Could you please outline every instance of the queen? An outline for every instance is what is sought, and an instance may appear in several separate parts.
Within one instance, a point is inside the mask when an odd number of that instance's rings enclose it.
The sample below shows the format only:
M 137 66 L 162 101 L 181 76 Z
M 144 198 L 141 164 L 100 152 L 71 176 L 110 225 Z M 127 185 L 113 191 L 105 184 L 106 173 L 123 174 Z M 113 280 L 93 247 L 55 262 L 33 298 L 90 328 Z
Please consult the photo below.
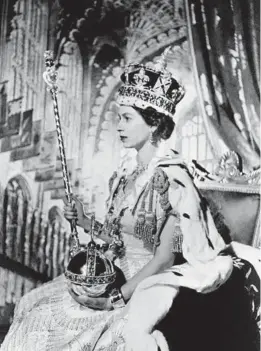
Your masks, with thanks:
M 2 345 L 1 351 L 28 351 L 91 350 L 95 351 L 110 350 L 133 350 L 166 351 L 172 347 L 158 326 L 172 307 L 173 302 L 184 288 L 202 295 L 216 291 L 230 280 L 234 271 L 232 260 L 227 252 L 228 248 L 215 226 L 207 205 L 203 204 L 201 197 L 184 162 L 178 153 L 171 151 L 167 154 L 161 154 L 161 141 L 169 138 L 173 132 L 176 106 L 184 95 L 184 90 L 167 69 L 165 61 L 166 52 L 155 65 L 134 64 L 127 66 L 121 77 L 122 83 L 118 93 L 119 117 L 117 130 L 124 148 L 134 148 L 138 153 L 134 164 L 124 163 L 112 176 L 109 182 L 110 194 L 107 204 L 107 215 L 104 223 L 99 225 L 99 238 L 104 240 L 104 256 L 112 262 L 117 274 L 116 280 L 103 292 L 94 296 L 83 290 L 80 283 L 78 290 L 67 284 L 68 275 L 81 267 L 77 261 L 66 277 L 63 275 L 26 294 L 16 308 L 13 323 Z M 69 203 L 65 204 L 64 213 L 67 220 L 77 220 L 77 224 L 87 231 L 91 230 L 91 220 L 85 214 L 81 202 L 75 197 L 75 208 Z M 175 329 L 170 332 L 175 335 Z

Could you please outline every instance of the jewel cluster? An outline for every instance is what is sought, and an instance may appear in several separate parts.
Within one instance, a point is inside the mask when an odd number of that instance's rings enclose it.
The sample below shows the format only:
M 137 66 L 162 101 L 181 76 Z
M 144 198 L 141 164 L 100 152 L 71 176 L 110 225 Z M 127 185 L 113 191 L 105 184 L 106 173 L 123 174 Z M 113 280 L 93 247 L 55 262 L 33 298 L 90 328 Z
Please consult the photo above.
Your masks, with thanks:
M 102 275 L 98 276 L 87 276 L 83 275 L 75 274 L 67 270 L 66 269 L 65 274 L 66 278 L 75 283 L 78 284 L 94 285 L 99 284 L 106 284 L 113 283 L 115 279 L 115 272 L 114 272 L 111 274 Z
M 119 96 L 118 100 L 124 103 L 123 99 L 126 97 L 127 98 L 132 98 L 139 99 L 150 104 L 155 106 L 161 108 L 166 111 L 170 114 L 174 114 L 175 110 L 175 103 L 171 101 L 167 98 L 163 96 L 160 96 L 151 91 L 139 88 L 140 87 L 129 86 L 123 85 L 119 90 Z

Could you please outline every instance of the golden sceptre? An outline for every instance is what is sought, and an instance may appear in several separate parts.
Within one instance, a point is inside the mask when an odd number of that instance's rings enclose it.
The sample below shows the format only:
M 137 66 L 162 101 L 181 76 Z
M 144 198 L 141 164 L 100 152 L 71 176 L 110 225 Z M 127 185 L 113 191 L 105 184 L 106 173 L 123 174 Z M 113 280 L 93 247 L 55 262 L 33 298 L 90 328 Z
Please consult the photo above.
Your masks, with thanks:
M 69 204 L 73 204 L 71 187 L 68 173 L 63 138 L 61 127 L 61 123 L 59 114 L 57 98 L 58 88 L 57 81 L 58 75 L 54 64 L 52 51 L 46 51 L 44 55 L 45 60 L 46 70 L 43 74 L 43 78 L 48 86 L 48 90 L 51 94 L 53 102 L 53 107 L 56 125 L 56 129 L 57 133 L 59 149 L 61 159 L 63 179 L 64 183 L 66 197 Z M 70 241 L 70 245 L 69 252 L 71 257 L 80 251 L 80 246 L 76 224 L 76 220 L 72 220 L 70 223 L 71 227 Z

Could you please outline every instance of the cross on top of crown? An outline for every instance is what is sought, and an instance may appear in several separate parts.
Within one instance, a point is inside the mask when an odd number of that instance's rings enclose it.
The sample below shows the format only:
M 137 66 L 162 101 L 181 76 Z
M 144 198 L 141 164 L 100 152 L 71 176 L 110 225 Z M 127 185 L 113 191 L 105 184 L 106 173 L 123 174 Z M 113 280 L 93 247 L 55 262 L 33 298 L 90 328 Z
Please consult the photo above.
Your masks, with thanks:
M 141 68 L 139 72 L 134 75 L 134 80 L 137 85 L 138 86 L 142 87 L 146 85 L 147 84 L 149 80 L 149 76 L 147 75 L 146 74 L 144 68 Z

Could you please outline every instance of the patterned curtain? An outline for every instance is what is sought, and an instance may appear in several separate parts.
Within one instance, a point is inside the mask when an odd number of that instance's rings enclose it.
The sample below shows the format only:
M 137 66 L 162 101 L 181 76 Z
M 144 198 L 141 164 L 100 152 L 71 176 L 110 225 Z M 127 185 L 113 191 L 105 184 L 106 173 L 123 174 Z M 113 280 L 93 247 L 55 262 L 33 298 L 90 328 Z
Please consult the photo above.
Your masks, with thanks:
M 260 167 L 260 130 L 259 101 L 259 59 L 260 36 L 259 32 L 260 12 L 260 4 L 258 0 L 185 0 L 188 23 L 189 38 L 193 65 L 201 109 L 202 117 L 204 121 L 208 136 L 214 155 L 218 158 L 226 151 L 233 150 L 240 154 L 243 160 L 244 170 L 250 170 Z

